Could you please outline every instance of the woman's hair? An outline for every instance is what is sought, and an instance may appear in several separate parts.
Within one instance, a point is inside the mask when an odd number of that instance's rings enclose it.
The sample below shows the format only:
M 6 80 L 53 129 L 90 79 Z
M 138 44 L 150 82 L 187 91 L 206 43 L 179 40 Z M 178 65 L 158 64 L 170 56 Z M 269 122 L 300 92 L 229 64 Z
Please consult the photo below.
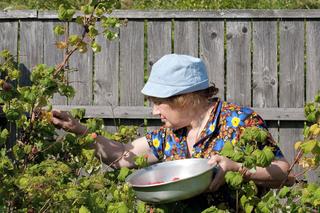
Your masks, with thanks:
M 220 89 L 216 88 L 214 83 L 211 83 L 211 86 L 210 86 L 206 89 L 193 92 L 174 96 L 166 98 L 148 97 L 148 99 L 154 103 L 160 103 L 165 102 L 172 106 L 177 107 L 191 106 L 193 107 L 205 101 L 207 102 L 211 100 L 213 96 L 217 94 L 219 90 Z

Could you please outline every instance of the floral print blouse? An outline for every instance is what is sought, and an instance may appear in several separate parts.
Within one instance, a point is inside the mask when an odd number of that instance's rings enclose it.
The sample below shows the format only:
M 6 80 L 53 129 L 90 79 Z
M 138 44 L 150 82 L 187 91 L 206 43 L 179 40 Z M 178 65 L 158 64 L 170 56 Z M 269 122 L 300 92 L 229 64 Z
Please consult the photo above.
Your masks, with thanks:
M 146 134 L 146 138 L 155 156 L 161 161 L 167 161 L 188 158 L 209 158 L 211 154 L 220 152 L 226 142 L 230 142 L 235 145 L 240 138 L 241 134 L 245 128 L 255 126 L 263 129 L 267 129 L 265 122 L 258 114 L 248 107 L 244 107 L 231 103 L 221 101 L 217 99 L 213 104 L 214 105 L 209 118 L 205 127 L 200 134 L 200 138 L 194 145 L 192 151 L 191 149 L 192 156 L 189 156 L 188 148 L 186 138 L 187 140 L 187 128 L 185 127 L 177 130 L 161 127 L 160 129 L 151 131 Z M 281 158 L 283 155 L 273 139 L 270 133 L 269 133 L 266 144 L 272 147 L 276 158 Z

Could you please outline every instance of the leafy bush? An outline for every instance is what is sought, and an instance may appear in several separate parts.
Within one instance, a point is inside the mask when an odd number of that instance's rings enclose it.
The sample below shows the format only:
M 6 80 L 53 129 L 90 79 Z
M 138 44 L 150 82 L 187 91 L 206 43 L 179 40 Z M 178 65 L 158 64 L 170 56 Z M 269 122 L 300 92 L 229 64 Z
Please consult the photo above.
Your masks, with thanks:
M 0 55 L 3 59 L 0 65 L 0 72 L 3 77 L 0 81 L 0 102 L 7 120 L 12 124 L 16 125 L 19 133 L 15 144 L 12 148 L 7 142 L 10 135 L 14 133 L 5 128 L 0 130 L 0 212 L 130 212 L 166 212 L 172 210 L 172 205 L 182 211 L 188 209 L 188 205 L 179 202 L 166 205 L 148 205 L 135 199 L 133 191 L 124 181 L 125 177 L 133 171 L 126 168 L 119 170 L 112 170 L 109 165 L 103 165 L 101 161 L 94 156 L 94 151 L 89 148 L 94 141 L 93 131 L 118 142 L 126 143 L 134 139 L 136 135 L 136 127 L 119 127 L 118 132 L 112 134 L 103 130 L 103 121 L 99 119 L 92 119 L 82 120 L 85 112 L 80 109 L 71 111 L 74 116 L 83 121 L 89 130 L 89 134 L 80 137 L 70 133 L 60 136 L 56 134 L 55 128 L 51 123 L 51 106 L 50 101 L 56 92 L 70 98 L 76 93 L 66 80 L 65 76 L 68 71 L 65 65 L 73 53 L 77 51 L 83 53 L 90 47 L 97 53 L 101 48 L 94 38 L 102 32 L 108 40 L 118 36 L 111 30 L 120 26 L 120 22 L 112 18 L 105 18 L 102 14 L 109 11 L 113 3 L 103 4 L 97 1 L 93 1 L 81 7 L 82 12 L 87 16 L 76 17 L 76 22 L 84 27 L 84 33 L 80 35 L 71 35 L 67 38 L 56 43 L 56 47 L 66 51 L 64 60 L 54 68 L 43 64 L 36 65 L 31 74 L 31 86 L 19 86 L 20 70 L 14 56 L 7 51 L 2 51 Z M 245 182 L 239 172 L 227 172 L 225 179 L 231 190 L 238 198 L 240 205 L 235 205 L 236 210 L 241 207 L 245 212 L 279 212 L 308 212 L 315 211 L 320 208 L 320 194 L 319 187 L 313 184 L 297 184 L 291 188 L 283 187 L 276 191 L 271 191 L 261 198 L 257 196 L 256 186 L 253 181 Z M 270 148 L 266 147 L 262 150 L 256 149 L 265 139 L 267 133 L 256 128 L 252 128 L 245 131 L 238 144 L 226 143 L 221 154 L 239 162 L 253 171 L 256 166 L 267 167 L 274 158 Z M 294 164 L 298 164 L 307 169 L 318 168 L 320 159 L 320 93 L 315 97 L 315 102 L 306 104 L 305 111 L 307 121 L 304 131 L 305 140 L 298 142 L 295 146 L 298 151 Z M 64 20 L 71 20 L 76 12 L 71 7 L 60 5 L 59 10 L 59 19 Z M 207 208 L 204 212 L 229 212 L 221 204 Z M 146 166 L 146 159 L 143 155 L 135 160 L 138 167 Z M 100 33 L 95 27 L 96 17 L 100 18 L 104 30 Z M 56 26 L 53 31 L 58 35 L 62 35 L 66 30 L 65 26 Z
M 200 9 L 299 9 L 316 9 L 320 7 L 320 0 L 268 0 L 270 1 L 262 0 L 175 0 L 177 1 L 169 0 L 117 0 L 114 5 L 114 8 L 121 9 L 140 9 L 144 10 L 153 9 L 177 9 L 182 10 L 189 9 L 187 10 Z M 79 1 L 75 0 L 53 0 L 49 1 L 35 0 L 2 0 L 0 3 L 0 9 L 8 8 L 15 9 L 27 9 L 50 10 L 58 10 L 59 5 L 63 4 L 69 7 L 76 9 L 80 9 L 80 5 L 82 5 L 88 2 L 88 0 L 83 0 Z

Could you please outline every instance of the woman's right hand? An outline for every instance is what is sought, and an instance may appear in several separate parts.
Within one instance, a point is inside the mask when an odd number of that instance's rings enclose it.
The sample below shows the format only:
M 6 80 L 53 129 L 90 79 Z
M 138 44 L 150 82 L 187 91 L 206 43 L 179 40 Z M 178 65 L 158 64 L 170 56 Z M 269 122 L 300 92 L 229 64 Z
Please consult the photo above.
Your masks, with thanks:
M 66 111 L 56 110 L 52 110 L 52 122 L 57 128 L 61 128 L 65 130 L 66 131 L 74 133 L 78 135 L 82 135 L 86 133 L 87 131 L 87 127 L 81 124 L 78 119 L 73 118 L 71 114 L 70 113 Z

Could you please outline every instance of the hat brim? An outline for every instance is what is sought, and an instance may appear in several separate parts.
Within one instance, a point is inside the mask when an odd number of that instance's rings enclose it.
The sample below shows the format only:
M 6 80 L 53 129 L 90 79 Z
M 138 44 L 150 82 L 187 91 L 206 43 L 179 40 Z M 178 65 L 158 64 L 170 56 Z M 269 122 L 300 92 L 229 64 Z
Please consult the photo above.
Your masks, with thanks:
M 210 86 L 208 80 L 203 80 L 205 81 L 200 82 L 197 84 L 190 86 L 170 86 L 148 81 L 145 85 L 143 89 L 141 91 L 144 95 L 153 97 L 162 98 L 166 98 L 171 97 L 177 95 L 188 93 L 201 90 L 206 89 Z

